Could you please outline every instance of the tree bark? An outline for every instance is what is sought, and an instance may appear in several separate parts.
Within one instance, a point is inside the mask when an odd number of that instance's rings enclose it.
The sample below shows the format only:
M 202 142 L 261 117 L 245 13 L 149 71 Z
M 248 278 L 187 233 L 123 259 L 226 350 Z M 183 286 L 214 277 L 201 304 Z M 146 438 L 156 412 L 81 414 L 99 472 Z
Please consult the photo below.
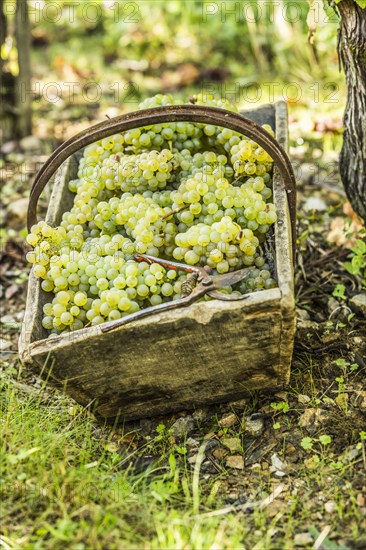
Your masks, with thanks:
M 15 133 L 17 137 L 23 137 L 32 133 L 31 89 L 31 71 L 30 62 L 31 34 L 27 0 L 17 0 L 16 6 L 15 23 L 15 33 L 17 46 L 19 74 L 16 80 L 16 97 L 17 119 Z
M 340 159 L 340 172 L 347 196 L 354 210 L 366 223 L 366 9 L 362 9 L 354 0 L 342 0 L 337 6 L 341 19 L 338 40 L 338 50 L 345 73 L 348 92 L 347 103 L 344 118 L 344 136 Z

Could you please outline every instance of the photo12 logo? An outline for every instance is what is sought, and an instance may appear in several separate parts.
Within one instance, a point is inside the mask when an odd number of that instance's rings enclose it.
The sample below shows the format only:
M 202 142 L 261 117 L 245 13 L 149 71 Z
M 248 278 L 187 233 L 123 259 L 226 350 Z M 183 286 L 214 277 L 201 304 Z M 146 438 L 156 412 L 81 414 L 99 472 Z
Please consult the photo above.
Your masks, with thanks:
M 297 0 L 285 2 L 278 0 L 250 0 L 238 1 L 230 0 L 228 1 L 206 1 L 202 2 L 202 21 L 205 23 L 210 21 L 213 17 L 220 18 L 221 22 L 232 21 L 238 22 L 256 23 L 263 18 L 270 23 L 278 23 L 282 20 L 287 23 L 293 23 L 306 20 L 309 10 L 310 5 L 306 3 Z M 311 7 L 312 11 L 312 22 L 321 25 L 332 22 L 338 24 L 338 20 L 334 12 L 326 13 L 321 2 L 314 2 Z
M 35 0 L 28 3 L 28 12 L 32 23 L 37 24 L 46 22 L 55 24 L 61 22 L 74 23 L 78 21 L 83 21 L 91 26 L 101 22 L 106 14 L 113 19 L 114 22 L 122 22 L 128 24 L 138 24 L 141 20 L 141 15 L 138 2 L 134 2 L 115 0 L 104 0 L 103 3 L 92 1 L 84 0 L 68 2 L 48 0 L 47 1 Z M 5 2 L 4 9 L 5 16 L 13 16 L 16 11 L 16 3 Z
M 339 87 L 337 83 L 333 82 L 315 82 L 307 84 L 293 81 L 287 83 L 271 81 L 261 83 L 253 81 L 244 85 L 238 82 L 226 83 L 208 82 L 204 82 L 200 88 L 199 92 L 203 99 L 213 96 L 222 98 L 236 104 L 245 103 L 253 104 L 265 101 L 272 103 L 277 100 L 281 100 L 291 103 L 298 103 L 305 97 L 316 103 L 339 103 Z

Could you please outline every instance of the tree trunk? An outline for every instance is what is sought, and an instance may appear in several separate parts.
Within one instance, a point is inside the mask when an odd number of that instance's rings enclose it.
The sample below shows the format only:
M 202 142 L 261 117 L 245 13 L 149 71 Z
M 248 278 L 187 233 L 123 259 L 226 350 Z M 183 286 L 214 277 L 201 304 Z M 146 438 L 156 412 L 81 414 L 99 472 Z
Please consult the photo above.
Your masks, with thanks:
M 366 10 L 358 6 L 354 0 L 342 0 L 337 5 L 341 18 L 338 41 L 338 49 L 341 61 L 345 72 L 348 91 L 347 103 L 344 118 L 344 134 L 343 145 L 340 157 L 340 172 L 347 196 L 353 208 L 366 223 Z
M 31 72 L 30 61 L 31 35 L 27 0 L 17 0 L 16 6 L 15 23 L 15 32 L 18 55 L 18 61 L 19 73 L 16 82 L 16 97 L 17 119 L 15 133 L 17 137 L 23 137 L 32 133 L 31 91 Z

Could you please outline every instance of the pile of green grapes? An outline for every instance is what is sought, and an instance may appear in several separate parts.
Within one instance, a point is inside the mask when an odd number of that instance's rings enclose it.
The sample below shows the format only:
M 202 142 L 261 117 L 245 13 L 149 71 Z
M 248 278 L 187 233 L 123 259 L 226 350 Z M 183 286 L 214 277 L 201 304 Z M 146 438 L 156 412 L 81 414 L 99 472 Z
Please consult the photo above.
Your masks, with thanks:
M 77 179 L 69 181 L 69 188 L 75 195 L 73 208 L 63 214 L 60 226 L 52 229 L 44 220 L 32 227 L 26 241 L 34 248 L 27 255 L 36 276 L 42 279 L 41 288 L 50 295 L 50 301 L 44 307 L 43 327 L 55 334 L 118 319 L 144 308 L 180 298 L 181 286 L 188 274 L 163 267 L 157 263 L 137 262 L 134 255 L 138 253 L 212 268 L 214 273 L 222 274 L 252 265 L 247 277 L 234 289 L 226 287 L 222 292 L 243 294 L 277 286 L 263 255 L 262 245 L 270 228 L 277 219 L 272 197 L 272 159 L 257 143 L 230 130 L 210 125 L 177 122 L 155 125 L 129 131 L 103 139 L 86 147 L 79 165 Z M 141 109 L 179 103 L 167 95 L 158 95 L 139 104 Z M 198 104 L 237 110 L 227 100 L 196 96 L 193 101 Z M 263 128 L 273 134 L 269 126 Z

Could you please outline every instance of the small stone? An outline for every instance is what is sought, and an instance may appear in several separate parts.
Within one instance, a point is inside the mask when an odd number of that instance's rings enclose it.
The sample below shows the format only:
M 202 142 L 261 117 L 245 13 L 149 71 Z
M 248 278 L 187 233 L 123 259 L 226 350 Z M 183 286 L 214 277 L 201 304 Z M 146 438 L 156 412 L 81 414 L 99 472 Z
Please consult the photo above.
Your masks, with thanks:
M 212 453 L 213 456 L 218 460 L 222 460 L 224 457 L 228 455 L 228 451 L 222 447 L 217 447 Z
M 303 394 L 299 394 L 298 397 L 298 402 L 302 404 L 310 403 L 311 399 L 309 396 Z
M 20 144 L 21 148 L 25 151 L 35 151 L 41 149 L 42 145 L 40 140 L 37 136 L 29 135 L 31 136 L 27 136 L 20 140 Z
M 333 297 L 329 297 L 327 304 L 327 306 L 329 314 L 331 314 L 337 310 L 340 306 L 339 302 Z
M 356 498 L 356 502 L 359 507 L 364 507 L 366 503 L 366 501 L 364 495 L 362 493 L 358 493 Z
M 336 503 L 332 501 L 329 501 L 325 503 L 324 507 L 326 512 L 328 513 L 332 513 L 336 511 Z
M 0 321 L 3 324 L 7 325 L 11 325 L 12 324 L 17 325 L 16 321 L 12 315 L 8 314 L 1 316 Z
M 29 201 L 28 198 L 21 198 L 10 203 L 7 208 L 7 221 L 9 225 L 13 228 L 20 228 L 25 226 L 27 217 L 28 205 Z
M 186 446 L 190 448 L 198 448 L 200 444 L 199 441 L 193 438 L 189 437 L 186 442 Z
M 193 464 L 195 464 L 196 460 L 197 460 L 198 454 L 196 454 L 192 455 L 192 456 L 188 458 L 188 463 Z
M 246 434 L 253 437 L 257 437 L 261 435 L 263 433 L 264 429 L 264 422 L 263 418 L 259 417 L 260 418 L 251 419 L 249 416 L 245 421 L 245 430 Z
M 360 390 L 356 390 L 354 394 L 351 399 L 353 406 L 354 406 L 364 411 L 366 411 L 366 391 Z
M 249 397 L 245 398 L 242 398 L 242 399 L 231 402 L 230 404 L 233 408 L 238 410 L 245 409 L 251 401 L 251 398 Z
M 225 427 L 226 428 L 231 427 L 237 422 L 237 418 L 235 414 L 233 413 L 228 413 L 230 414 L 223 415 L 223 416 L 218 423 L 221 427 Z
M 187 416 L 178 418 L 171 427 L 173 431 L 174 436 L 177 438 L 182 438 L 195 429 L 196 425 L 196 423 L 192 416 L 188 415 Z
M 343 459 L 347 461 L 347 462 L 351 462 L 357 458 L 361 453 L 361 450 L 359 449 L 355 446 L 350 446 L 346 451 L 343 456 Z
M 306 321 L 310 320 L 310 316 L 307 310 L 299 308 L 296 308 L 296 318 L 300 320 Z
M 350 307 L 353 311 L 362 315 L 366 318 L 366 293 L 362 293 L 354 296 L 352 298 L 349 302 Z
M 278 392 L 277 392 L 273 395 L 277 398 L 276 399 L 282 402 L 283 401 L 287 402 L 288 400 L 288 392 L 284 391 L 280 391 Z
M 240 441 L 239 438 L 231 438 L 225 437 L 221 439 L 221 443 L 228 449 L 233 453 L 236 452 L 241 452 L 242 450 L 242 446 Z
M 312 537 L 309 533 L 299 533 L 295 535 L 294 540 L 294 545 L 297 546 L 306 546 L 311 545 L 315 542 L 314 541 Z
M 205 445 L 205 453 L 210 452 L 214 449 L 219 446 L 219 441 L 216 439 L 209 439 Z
M 271 465 L 272 463 L 271 471 L 275 473 L 278 477 L 283 477 L 287 475 L 288 473 L 288 467 L 287 463 L 283 461 L 278 457 L 277 453 L 274 453 L 271 457 Z
M 10 341 L 0 338 L 0 351 L 4 351 L 10 348 L 11 346 L 12 345 Z
M 305 410 L 299 419 L 299 426 L 306 429 L 310 432 L 315 432 L 318 427 L 326 421 L 329 415 L 325 410 L 318 408 L 310 408 Z
M 5 155 L 7 155 L 15 151 L 17 147 L 17 142 L 13 140 L 14 141 L 8 141 L 3 144 L 1 148 L 1 153 Z
M 244 461 L 243 456 L 239 455 L 235 455 L 231 456 L 226 457 L 226 467 L 242 470 L 244 469 Z
M 305 203 L 303 207 L 305 211 L 314 211 L 312 210 L 321 211 L 325 211 L 327 210 L 327 206 L 325 202 L 321 198 L 317 197 L 309 197 Z

